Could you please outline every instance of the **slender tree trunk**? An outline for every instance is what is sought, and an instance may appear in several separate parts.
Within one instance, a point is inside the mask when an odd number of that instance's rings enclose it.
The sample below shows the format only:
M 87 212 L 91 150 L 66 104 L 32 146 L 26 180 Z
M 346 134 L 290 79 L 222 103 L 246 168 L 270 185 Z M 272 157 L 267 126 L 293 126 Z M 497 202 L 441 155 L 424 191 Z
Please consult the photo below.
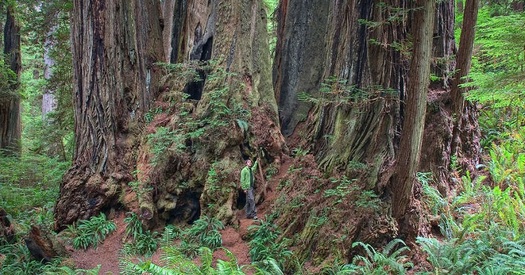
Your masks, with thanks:
M 14 72 L 15 79 L 11 79 L 12 83 L 9 84 L 5 97 L 0 98 L 0 148 L 6 155 L 19 155 L 21 148 L 20 140 L 21 138 L 20 100 L 17 89 L 19 85 L 19 77 L 21 69 L 20 32 L 20 28 L 14 14 L 13 8 L 8 5 L 7 10 L 6 22 L 4 28 L 4 47 L 5 61 L 11 71 Z
M 56 130 L 56 121 L 49 115 L 57 110 L 57 100 L 54 90 L 46 87 L 42 95 L 42 106 L 41 104 L 43 127 L 50 129 L 54 126 Z M 55 31 L 56 27 L 52 26 L 47 34 L 44 44 L 44 77 L 47 81 L 51 80 L 53 67 L 55 64 L 55 60 L 50 56 L 50 52 L 54 49 L 55 45 L 51 38 Z M 57 137 L 56 135 L 49 135 L 49 140 L 47 141 L 47 145 L 45 149 L 46 153 L 51 156 L 61 156 L 65 161 L 65 156 L 63 143 L 61 137 Z
M 440 78 L 431 82 L 429 99 L 427 111 L 423 143 L 418 171 L 425 172 L 431 172 L 433 176 L 433 181 L 443 196 L 447 196 L 450 190 L 451 174 L 449 169 L 451 150 L 450 144 L 452 139 L 451 116 L 451 112 L 450 87 L 452 86 L 453 74 L 455 67 L 456 42 L 454 36 L 454 29 L 455 21 L 454 12 L 456 1 L 437 1 L 436 6 L 437 12 L 434 30 L 433 53 L 431 72 L 432 76 Z
M 54 44 L 49 37 L 53 34 L 53 30 L 47 33 L 47 38 L 44 44 L 44 77 L 47 81 L 51 78 L 52 74 L 52 67 L 54 66 L 55 62 L 49 54 L 52 49 Z M 52 122 L 48 120 L 47 115 L 52 112 L 56 110 L 57 103 L 56 99 L 54 95 L 54 90 L 47 89 L 43 92 L 42 105 L 42 117 L 43 121 L 48 122 Z
M 465 101 L 463 93 L 468 89 L 460 86 L 468 82 L 466 78 L 470 72 L 477 17 L 479 6 L 479 0 L 466 0 L 465 5 L 464 16 L 458 52 L 456 58 L 457 65 L 451 92 L 451 96 L 453 105 L 453 130 L 451 147 L 452 155 L 456 157 L 461 168 L 465 171 L 475 171 L 475 166 L 478 162 L 479 158 L 479 142 L 480 136 L 477 118 L 477 111 L 474 104 Z
M 413 49 L 408 81 L 407 98 L 405 102 L 406 107 L 403 116 L 403 125 L 398 155 L 396 161 L 397 171 L 392 180 L 392 213 L 399 223 L 400 233 L 413 242 L 418 233 L 419 221 L 419 210 L 410 210 L 413 196 L 413 189 L 416 182 L 416 175 L 419 164 L 425 119 L 430 70 L 435 13 L 434 15 L 435 0 L 417 0 L 416 5 L 414 28 L 414 34 Z
M 470 70 L 475 33 L 475 28 L 479 6 L 479 0 L 467 0 L 465 5 L 464 17 L 458 52 L 456 56 L 456 72 L 452 88 L 451 96 L 454 103 L 454 113 L 459 115 L 464 111 L 465 103 L 463 93 L 465 89 L 459 86 L 467 82 L 465 78 L 468 74 Z M 460 120 L 458 120 L 458 127 L 460 127 Z
M 71 37 L 72 41 L 75 79 L 75 149 L 72 168 L 66 173 L 60 188 L 60 195 L 55 208 L 55 229 L 59 230 L 79 219 L 86 219 L 117 204 L 120 192 L 133 178 L 132 173 L 135 169 L 135 153 L 143 123 L 143 116 L 148 110 L 159 91 L 158 82 L 159 70 L 154 63 L 164 60 L 162 46 L 159 2 L 154 0 L 140 1 L 130 1 L 126 0 L 114 1 L 74 0 L 73 6 Z

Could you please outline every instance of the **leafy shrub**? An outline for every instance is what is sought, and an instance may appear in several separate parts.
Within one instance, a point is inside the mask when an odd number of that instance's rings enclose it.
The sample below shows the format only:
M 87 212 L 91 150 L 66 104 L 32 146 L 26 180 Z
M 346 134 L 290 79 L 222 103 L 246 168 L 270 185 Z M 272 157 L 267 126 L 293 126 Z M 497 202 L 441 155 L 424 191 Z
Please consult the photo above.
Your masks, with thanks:
M 195 258 L 198 254 L 198 252 L 201 247 L 199 244 L 191 241 L 186 240 L 182 239 L 180 243 L 180 251 L 185 255 L 190 258 Z
M 352 265 L 346 264 L 341 264 L 338 259 L 337 259 L 332 266 L 327 266 L 322 268 L 322 271 L 321 269 L 323 275 L 339 275 L 354 274 L 356 273 L 351 266 Z
M 131 212 L 124 220 L 126 224 L 126 237 L 132 237 L 132 241 L 125 243 L 123 249 L 125 254 L 132 254 L 145 255 L 150 256 L 157 250 L 158 246 L 158 242 L 157 238 L 159 234 L 156 232 L 152 232 L 148 230 L 144 230 L 143 224 L 135 213 Z
M 131 255 L 132 254 L 150 256 L 157 251 L 158 245 L 158 241 L 157 239 L 159 233 L 147 231 L 139 235 L 131 242 L 125 243 L 123 249 L 125 254 Z
M 121 267 L 123 275 L 148 274 L 186 274 L 209 275 L 215 274 L 218 275 L 227 275 L 236 274 L 241 275 L 246 274 L 242 271 L 246 266 L 239 266 L 235 257 L 230 251 L 225 250 L 229 260 L 228 261 L 218 260 L 216 264 L 216 268 L 213 268 L 213 259 L 212 250 L 206 247 L 202 247 L 198 250 L 198 254 L 200 257 L 200 265 L 196 264 L 192 259 L 187 256 L 177 248 L 173 246 L 163 248 L 163 252 L 162 259 L 165 264 L 165 266 L 155 264 L 150 261 L 143 262 L 136 264 L 130 261 L 125 262 Z M 274 273 L 262 272 L 258 274 L 280 274 L 278 273 Z
M 182 238 L 188 242 L 189 242 L 210 248 L 210 249 L 214 250 L 222 246 L 222 237 L 219 231 L 225 228 L 221 221 L 215 218 L 205 216 L 194 222 L 193 226 L 184 231 Z
M 406 268 L 414 266 L 407 258 L 407 257 L 404 253 L 409 250 L 409 249 L 401 239 L 394 239 L 383 248 L 381 252 L 374 249 L 371 245 L 360 242 L 353 243 L 352 247 L 360 246 L 364 249 L 365 255 L 359 255 L 354 258 L 351 264 L 346 265 L 341 268 L 344 274 L 406 274 Z
M 181 230 L 178 228 L 172 225 L 167 225 L 164 229 L 161 239 L 162 241 L 162 245 L 166 245 L 164 246 L 170 245 L 173 241 L 181 236 Z
M 35 271 L 34 275 L 35 274 L 41 273 L 43 268 L 43 264 L 37 261 L 31 259 L 31 256 L 26 246 L 23 242 L 18 242 L 18 243 L 3 245 L 0 246 L 0 255 L 4 256 L 0 260 L 0 265 L 2 274 L 31 274 Z
M 96 247 L 100 243 L 112 232 L 116 230 L 116 224 L 112 221 L 108 221 L 104 213 L 100 213 L 100 215 L 91 217 L 89 220 L 84 220 L 80 221 L 76 227 L 70 226 L 67 228 L 76 236 L 73 240 L 73 245 L 75 249 L 80 249 L 78 248 L 86 249 L 90 246 Z
M 338 199 L 335 203 L 340 203 L 342 202 L 344 197 L 348 196 L 354 189 L 353 187 L 352 189 L 352 183 L 356 181 L 355 179 L 349 179 L 345 176 L 344 175 L 341 179 L 333 178 L 331 180 L 332 183 L 338 183 L 338 186 L 334 189 L 326 189 L 324 192 L 324 197 L 329 197 L 334 196 L 338 197 Z
M 129 212 L 127 217 L 123 220 L 126 224 L 126 228 L 125 233 L 126 233 L 126 237 L 132 237 L 133 239 L 137 239 L 139 235 L 143 234 L 144 232 L 144 228 L 142 223 L 138 217 L 134 212 Z
M 274 268 L 272 266 L 276 261 L 281 271 L 286 261 L 290 259 L 293 253 L 287 248 L 288 238 L 281 239 L 280 236 L 281 232 L 274 223 L 267 219 L 265 219 L 260 221 L 260 225 L 254 225 L 249 227 L 250 233 L 250 240 L 249 245 L 250 249 L 249 253 L 251 261 L 255 263 L 256 266 L 266 270 Z
M 459 239 L 455 239 L 447 240 L 442 242 L 436 239 L 418 237 L 417 242 L 427 254 L 427 259 L 432 265 L 432 270 L 434 274 L 471 274 L 475 273 L 482 274 L 525 274 L 525 239 L 512 240 L 513 234 L 497 224 L 492 224 L 490 230 L 482 232 L 476 237 L 463 240 Z
M 73 274 L 95 275 L 99 273 L 100 265 L 96 268 L 87 270 L 83 269 L 77 269 L 63 265 L 62 258 L 56 258 L 52 261 L 48 263 L 41 262 L 36 260 L 31 256 L 29 251 L 24 243 L 21 241 L 17 243 L 4 245 L 0 245 L 0 274 L 47 274 L 51 275 L 62 274 L 66 275 Z

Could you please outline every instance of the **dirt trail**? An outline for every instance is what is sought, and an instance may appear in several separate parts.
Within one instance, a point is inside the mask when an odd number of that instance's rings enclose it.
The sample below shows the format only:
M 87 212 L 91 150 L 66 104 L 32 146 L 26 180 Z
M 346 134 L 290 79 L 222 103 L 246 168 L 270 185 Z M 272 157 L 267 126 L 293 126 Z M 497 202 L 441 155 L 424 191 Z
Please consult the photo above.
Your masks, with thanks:
M 71 253 L 71 257 L 77 268 L 87 269 L 91 269 L 101 265 L 99 274 L 119 274 L 119 253 L 123 246 L 123 241 L 125 237 L 125 231 L 124 214 L 120 213 L 114 219 L 118 229 L 110 235 L 106 240 L 95 249 L 91 248 L 85 251 L 81 250 L 75 250 L 71 247 L 67 247 Z M 246 240 L 248 229 L 251 225 L 258 224 L 258 222 L 250 219 L 246 219 L 244 215 L 244 210 L 237 211 L 238 224 L 234 226 L 227 226 L 222 231 L 223 247 L 231 252 L 237 259 L 239 266 L 250 264 L 249 250 L 248 241 Z M 284 177 L 292 160 L 284 159 L 278 173 L 267 182 L 268 189 L 265 200 L 257 206 L 258 218 L 263 218 L 268 210 L 275 200 L 278 195 L 276 189 L 282 177 Z M 219 259 L 229 261 L 227 254 L 224 250 L 220 249 L 213 253 L 215 262 Z M 160 250 L 153 255 L 152 261 L 159 264 Z

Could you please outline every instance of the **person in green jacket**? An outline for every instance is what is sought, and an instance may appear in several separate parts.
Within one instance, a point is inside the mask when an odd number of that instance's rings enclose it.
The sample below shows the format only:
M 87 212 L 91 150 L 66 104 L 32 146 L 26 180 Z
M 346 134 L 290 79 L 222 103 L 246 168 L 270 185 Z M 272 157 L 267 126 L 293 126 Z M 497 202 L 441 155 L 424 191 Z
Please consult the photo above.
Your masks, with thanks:
M 254 220 L 258 219 L 256 213 L 254 194 L 254 187 L 255 177 L 254 175 L 256 171 L 258 163 L 256 159 L 252 166 L 252 162 L 249 158 L 246 162 L 246 166 L 241 170 L 241 175 L 240 179 L 241 187 L 244 191 L 246 195 L 246 208 L 245 206 L 246 214 L 247 219 L 254 219 Z

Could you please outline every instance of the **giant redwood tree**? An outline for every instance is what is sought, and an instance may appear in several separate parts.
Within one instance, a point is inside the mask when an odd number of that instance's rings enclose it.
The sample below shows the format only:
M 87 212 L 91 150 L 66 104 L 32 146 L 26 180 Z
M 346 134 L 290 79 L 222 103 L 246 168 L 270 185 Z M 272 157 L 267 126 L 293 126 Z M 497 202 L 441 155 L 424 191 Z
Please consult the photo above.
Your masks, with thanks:
M 259 157 L 261 164 L 266 165 L 279 159 L 284 146 L 277 119 L 277 108 L 272 89 L 265 6 L 258 0 L 192 0 L 166 1 L 161 8 L 159 1 L 74 1 L 72 35 L 75 78 L 75 127 L 76 147 L 73 166 L 65 175 L 55 212 L 56 230 L 79 219 L 84 219 L 118 205 L 137 213 L 148 227 L 154 227 L 177 222 L 192 222 L 203 213 L 229 222 L 235 219 L 238 176 L 245 159 Z
M 352 256 L 352 242 L 359 241 L 380 245 L 392 238 L 416 234 L 414 230 L 424 234 L 426 229 L 419 227 L 419 213 L 414 213 L 413 220 L 404 220 L 407 211 L 419 211 L 409 206 L 413 196 L 417 201 L 421 188 L 414 180 L 417 171 L 431 171 L 439 184 L 446 185 L 451 153 L 451 103 L 449 90 L 451 74 L 454 70 L 453 56 L 455 49 L 453 33 L 454 21 L 454 1 L 406 1 L 402 0 L 380 1 L 344 1 L 280 1 L 277 13 L 278 23 L 278 37 L 273 78 L 282 129 L 294 151 L 311 157 L 301 158 L 297 164 L 303 167 L 302 175 L 290 175 L 283 193 L 296 193 L 292 196 L 283 196 L 275 210 L 280 213 L 277 221 L 288 237 L 301 236 L 293 239 L 301 258 L 311 258 L 316 266 L 332 255 Z M 429 85 L 430 72 L 439 79 Z M 432 95 L 427 102 L 425 94 L 429 88 Z M 432 104 L 425 117 L 425 104 Z M 323 195 L 318 188 L 329 189 Z M 429 16 L 437 21 L 432 26 Z M 421 22 L 423 10 L 427 18 Z
M 144 144 L 139 153 L 137 182 L 142 190 L 152 190 L 138 195 L 138 208 L 140 213 L 151 213 L 151 225 L 173 222 L 192 222 L 202 214 L 218 218 L 226 224 L 236 219 L 239 173 L 244 164 L 244 159 L 258 157 L 262 166 L 280 160 L 285 145 L 278 125 L 276 101 L 273 96 L 266 16 L 267 12 L 261 0 L 230 0 L 226 1 L 186 0 L 165 3 L 164 14 L 173 16 L 164 18 L 164 33 L 169 35 L 170 44 L 164 43 L 165 51 L 169 57 L 168 74 L 165 78 L 163 94 L 159 97 L 155 109 L 160 111 L 153 117 L 146 133 Z M 263 195 L 263 187 L 258 192 Z M 171 6 L 173 10 L 165 10 Z
M 142 116 L 148 110 L 159 91 L 158 82 L 159 70 L 154 63 L 163 60 L 158 1 L 114 1 L 74 0 L 71 31 L 75 82 L 74 88 L 75 114 L 75 149 L 72 167 L 66 174 L 60 187 L 60 194 L 55 209 L 55 228 L 59 230 L 79 219 L 86 219 L 115 204 L 123 185 L 131 181 L 135 163 L 134 149 L 137 145 Z

